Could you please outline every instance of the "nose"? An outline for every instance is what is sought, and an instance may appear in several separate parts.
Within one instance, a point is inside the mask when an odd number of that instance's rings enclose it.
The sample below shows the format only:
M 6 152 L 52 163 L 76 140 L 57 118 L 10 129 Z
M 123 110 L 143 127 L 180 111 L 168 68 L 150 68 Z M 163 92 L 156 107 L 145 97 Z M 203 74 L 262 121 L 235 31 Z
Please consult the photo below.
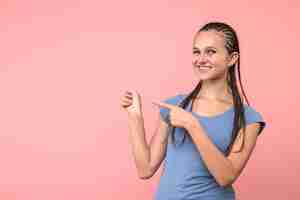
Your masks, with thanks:
M 197 62 L 197 64 L 202 65 L 204 65 L 207 61 L 207 57 L 204 55 L 198 55 L 196 60 Z

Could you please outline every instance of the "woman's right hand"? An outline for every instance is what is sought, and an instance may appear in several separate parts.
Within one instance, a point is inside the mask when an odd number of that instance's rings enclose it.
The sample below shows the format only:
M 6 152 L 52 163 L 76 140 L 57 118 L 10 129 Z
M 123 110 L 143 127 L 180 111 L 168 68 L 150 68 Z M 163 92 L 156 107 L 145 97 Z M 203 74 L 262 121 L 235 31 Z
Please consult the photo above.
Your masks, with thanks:
M 142 115 L 141 106 L 142 108 L 141 101 L 141 97 L 137 91 L 131 90 L 130 91 L 126 91 L 124 95 L 121 98 L 121 104 L 122 108 L 124 108 L 130 116 L 140 116 Z

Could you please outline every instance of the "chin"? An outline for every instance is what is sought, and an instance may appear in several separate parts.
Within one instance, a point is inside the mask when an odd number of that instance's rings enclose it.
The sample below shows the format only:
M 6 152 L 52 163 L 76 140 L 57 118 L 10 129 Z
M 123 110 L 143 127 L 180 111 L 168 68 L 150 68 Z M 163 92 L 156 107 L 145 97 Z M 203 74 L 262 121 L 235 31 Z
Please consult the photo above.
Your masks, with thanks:
M 202 80 L 200 81 L 212 80 L 210 81 L 221 79 L 219 80 L 223 79 L 222 77 L 224 76 L 221 76 L 223 75 L 219 76 L 215 74 L 201 74 L 197 73 L 196 75 L 197 79 Z

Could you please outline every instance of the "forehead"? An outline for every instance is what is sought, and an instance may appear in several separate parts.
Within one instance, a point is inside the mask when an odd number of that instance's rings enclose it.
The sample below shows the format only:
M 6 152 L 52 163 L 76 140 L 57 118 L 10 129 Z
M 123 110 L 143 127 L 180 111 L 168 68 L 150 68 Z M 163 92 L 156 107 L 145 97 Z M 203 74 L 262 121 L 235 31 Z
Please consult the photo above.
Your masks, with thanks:
M 218 32 L 213 30 L 211 31 L 202 31 L 196 34 L 193 40 L 193 46 L 197 48 L 204 48 L 208 46 L 212 46 L 218 48 L 224 48 L 225 44 L 224 38 L 224 34 L 222 32 Z

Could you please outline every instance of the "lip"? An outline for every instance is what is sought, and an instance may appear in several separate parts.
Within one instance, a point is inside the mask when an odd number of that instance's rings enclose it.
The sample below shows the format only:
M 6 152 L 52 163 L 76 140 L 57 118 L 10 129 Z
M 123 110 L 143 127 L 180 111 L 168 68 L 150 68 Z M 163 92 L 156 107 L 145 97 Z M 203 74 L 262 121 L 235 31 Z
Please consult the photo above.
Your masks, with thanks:
M 197 66 L 197 68 L 202 69 L 212 69 L 212 67 L 210 66 Z

